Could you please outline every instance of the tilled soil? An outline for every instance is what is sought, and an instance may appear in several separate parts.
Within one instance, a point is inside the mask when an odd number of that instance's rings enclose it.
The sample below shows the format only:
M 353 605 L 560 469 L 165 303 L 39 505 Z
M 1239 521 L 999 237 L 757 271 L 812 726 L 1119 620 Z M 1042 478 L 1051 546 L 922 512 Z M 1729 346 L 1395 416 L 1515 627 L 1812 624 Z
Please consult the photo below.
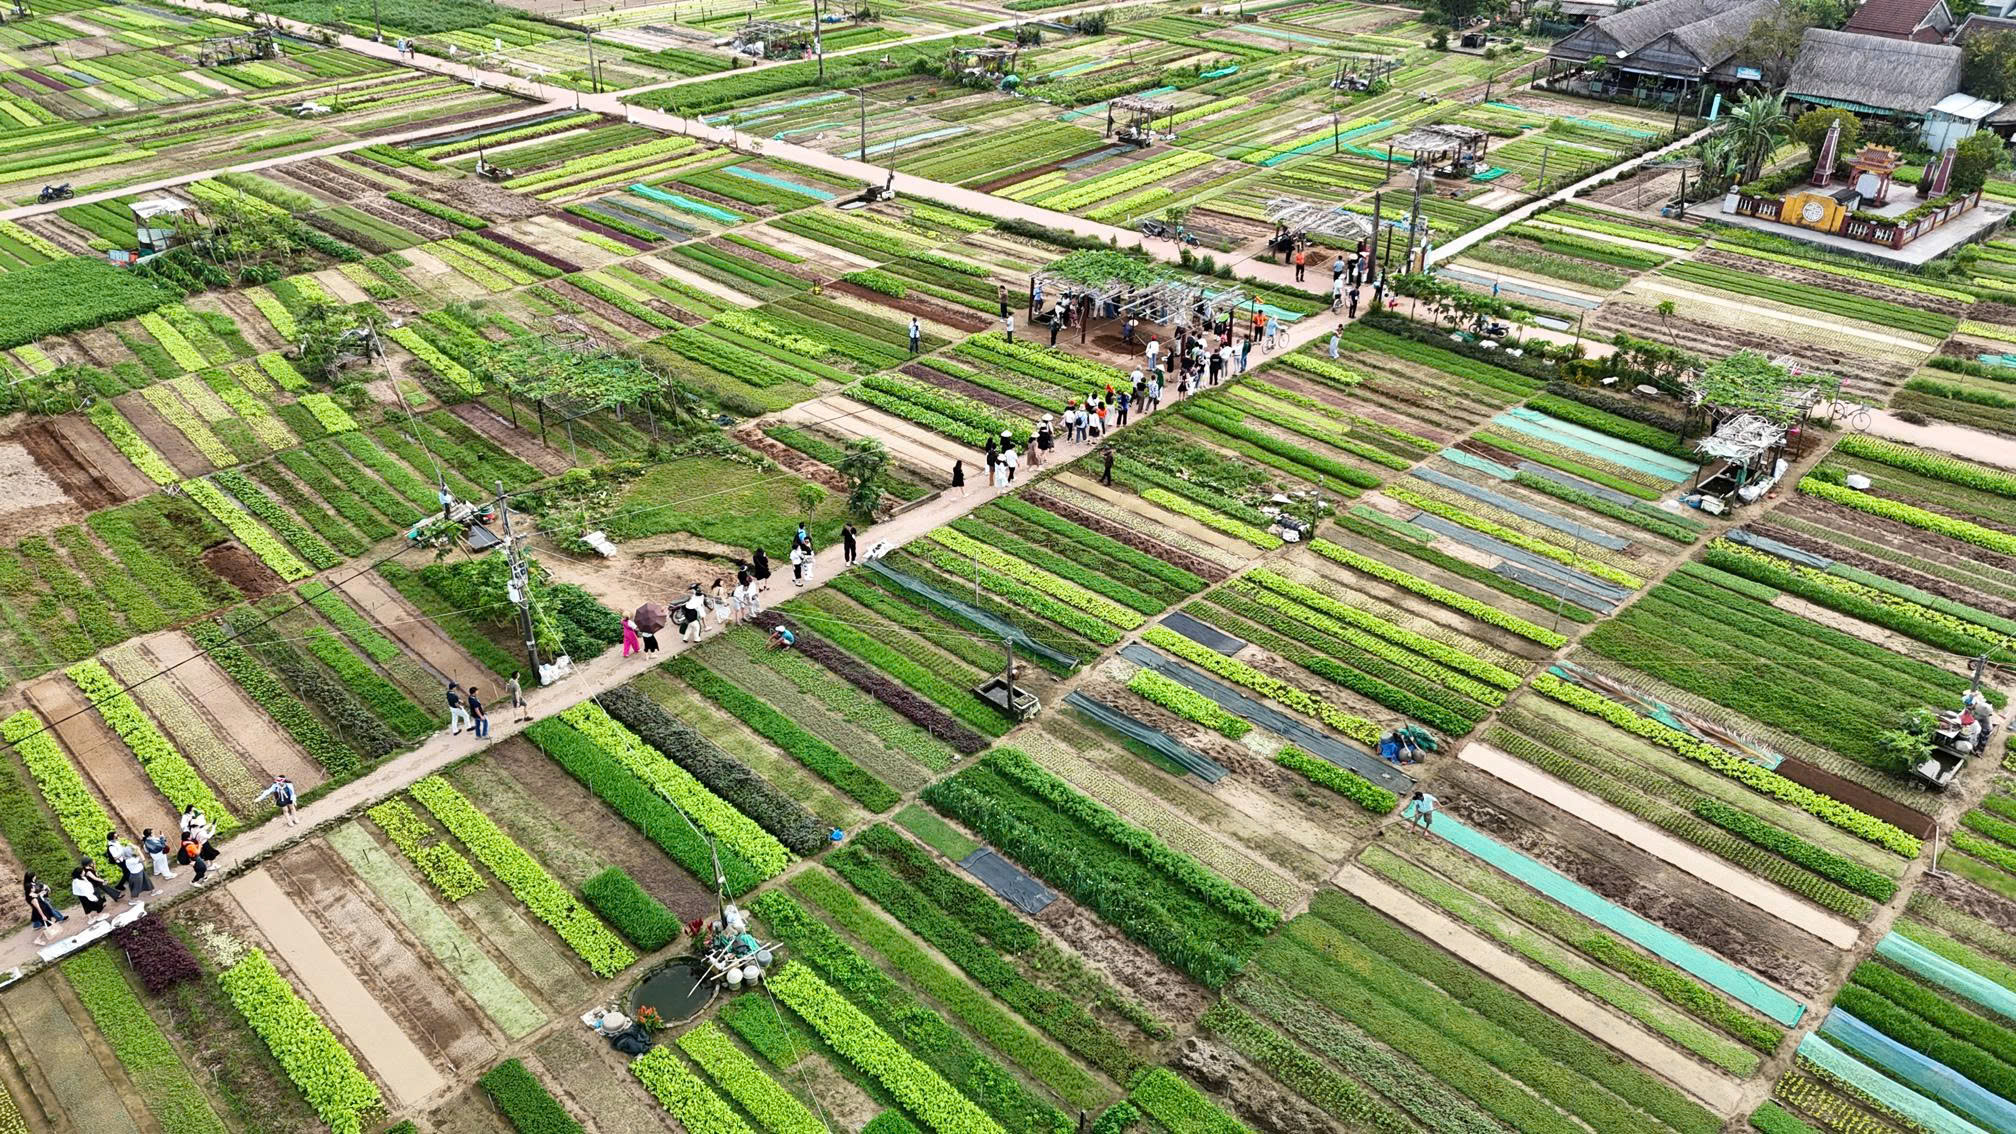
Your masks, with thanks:
M 209 718 L 213 731 L 243 754 L 252 770 L 287 775 L 304 793 L 325 781 L 326 775 L 265 712 L 252 704 L 229 677 L 180 630 L 153 636 L 140 642 L 143 651 L 167 671 L 162 679 L 174 687 L 195 712 Z
M 1623 330 L 1634 335 L 1719 358 L 1739 349 L 1754 349 L 1769 356 L 1791 355 L 1810 365 L 1841 375 L 1846 389 L 1859 396 L 1880 396 L 1906 379 L 1915 367 L 1913 362 L 1893 360 L 1862 351 L 1828 347 L 1813 342 L 1785 338 L 1680 319 L 1662 320 L 1654 309 L 1622 301 L 1606 302 L 1589 322 L 1591 328 L 1607 333 Z
M 323 934 L 283 890 L 269 871 L 262 869 L 235 878 L 226 887 L 287 967 L 292 986 L 315 1001 L 324 1020 L 343 1034 L 386 1091 L 393 1106 L 418 1105 L 448 1084 L 446 1079 L 330 945 Z
M 437 673 L 465 683 L 484 672 L 482 667 L 437 630 L 375 573 L 365 572 L 345 578 L 339 588 L 368 617 L 379 623 L 386 633 L 423 665 Z
M 1611 901 L 1637 913 L 1796 994 L 1813 997 L 1830 984 L 1837 954 L 1823 943 L 1586 824 L 1483 773 L 1459 764 L 1445 768 L 1443 804 L 1463 821 L 1512 848 L 1539 859 Z
M 576 834 L 594 832 L 597 853 L 610 864 L 623 867 L 641 886 L 686 921 L 704 917 L 715 908 L 714 896 L 709 888 L 672 863 L 665 853 L 631 828 L 546 755 L 527 742 L 513 741 L 495 747 L 487 760 L 509 776 L 563 832 Z
M 147 828 L 166 830 L 176 828 L 175 810 L 157 793 L 127 746 L 87 704 L 79 690 L 63 677 L 49 677 L 28 685 L 23 692 L 30 704 L 50 722 L 59 740 L 110 807 L 125 837 L 137 839 L 138 833 Z M 103 846 L 79 848 L 102 865 Z
M 592 1042 L 583 1029 L 564 1027 L 536 1043 L 533 1049 L 547 1073 L 543 1078 L 573 1113 L 591 1116 L 600 1134 L 639 1134 L 676 1129 L 666 1113 L 623 1066 L 623 1057 L 614 1054 L 605 1043 Z
M 531 464 L 545 475 L 558 475 L 573 466 L 563 450 L 540 443 L 536 435 L 524 429 L 515 427 L 484 406 L 466 402 L 451 407 L 449 411 L 507 452 Z
M 1037 491 L 1024 493 L 1024 499 L 1098 533 L 1168 562 L 1209 581 L 1216 582 L 1230 576 L 1229 572 L 1219 565 L 1157 542 L 1133 530 L 1091 514 L 1069 503 Z
M 1857 538 L 1909 553 L 1920 558 L 1961 566 L 1980 565 L 2007 571 L 2016 571 L 2016 556 L 2005 555 L 1969 544 L 1899 521 L 1891 520 L 1810 496 L 1801 495 L 1786 503 L 1786 514 L 1805 517 L 1839 531 L 1852 532 Z
M 2004 617 L 2016 617 L 2016 602 L 1981 593 L 1960 584 L 1894 564 L 1874 556 L 1851 550 L 1830 542 L 1763 522 L 1747 525 L 1752 531 L 1795 547 L 1829 557 L 1835 560 L 1952 600 L 1977 606 L 1983 610 Z
M 201 557 L 206 566 L 218 575 L 248 599 L 261 598 L 284 589 L 286 584 L 274 571 L 241 545 L 232 540 L 208 548 Z
M 899 298 L 887 296 L 841 280 L 826 285 L 828 290 L 917 316 L 922 319 L 970 333 L 987 329 L 994 321 L 976 312 L 927 299 L 916 293 Z
M 114 404 L 147 442 L 185 478 L 200 476 L 214 471 L 214 466 L 198 452 L 182 433 L 167 422 L 135 391 L 114 398 Z
M 66 415 L 47 422 L 70 454 L 95 481 L 105 486 L 118 502 L 151 494 L 158 487 L 128 461 L 97 428 L 80 416 Z
M 1705 247 L 1692 256 L 1693 261 L 1742 270 L 1747 273 L 1814 286 L 1832 292 L 1912 306 L 1958 317 L 1965 316 L 1972 305 L 1968 302 L 1929 295 L 1881 284 L 1870 283 L 1831 273 L 1799 268 Z
M 349 870 L 318 840 L 293 849 L 266 865 L 282 888 L 322 931 L 330 944 L 413 1039 L 445 1066 L 464 1076 L 480 1071 L 495 1057 L 498 1049 L 481 1024 L 482 1014 L 460 996 L 452 981 L 407 945 L 364 896 Z
M 1215 994 L 1166 966 L 1148 950 L 1125 937 L 1118 928 L 1062 895 L 1034 919 L 1061 939 L 1115 985 L 1130 992 L 1155 1016 L 1171 1024 L 1192 1022 L 1212 1004 Z
M 1957 876 L 1929 872 L 1924 875 L 1921 887 L 1927 894 L 1978 918 L 1989 922 L 2008 933 L 2016 936 L 2016 902 L 2003 898 Z
M 433 1134 L 512 1134 L 515 1128 L 480 1086 L 472 1084 L 436 1108 L 427 1118 L 428 1128 Z
M 1298 1094 L 1285 1089 L 1236 1052 L 1213 1041 L 1196 1036 L 1184 1039 L 1173 1057 L 1174 1064 L 1258 1130 L 1281 1134 L 1308 1134 L 1342 1132 L 1344 1128 Z
M 80 519 L 85 511 L 108 506 L 117 499 L 89 475 L 49 433 L 45 422 L 33 422 L 10 442 L 0 442 L 0 482 L 8 487 L 8 498 L 0 508 L 0 530 L 21 534 L 47 530 Z
M 52 972 L 43 981 L 19 988 L 0 1001 L 10 1022 L 8 1046 L 24 1055 L 23 1066 L 33 1097 L 53 1116 L 73 1124 L 64 1128 L 103 1134 L 139 1134 L 134 1115 L 146 1113 L 137 1098 L 131 1111 L 122 1101 L 120 1086 L 109 1076 L 89 1041 L 97 1035 L 81 1012 L 76 1018 L 67 1010 L 56 987 L 58 979 Z
M 627 333 L 642 338 L 654 337 L 662 333 L 643 321 L 574 286 L 563 279 L 551 284 L 570 300 Z

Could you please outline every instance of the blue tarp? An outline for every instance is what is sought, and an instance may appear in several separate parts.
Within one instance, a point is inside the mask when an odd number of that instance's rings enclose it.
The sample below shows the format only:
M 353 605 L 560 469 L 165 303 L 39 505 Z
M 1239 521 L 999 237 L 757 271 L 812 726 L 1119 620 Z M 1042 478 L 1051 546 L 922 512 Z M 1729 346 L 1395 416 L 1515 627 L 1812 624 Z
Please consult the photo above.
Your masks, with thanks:
M 838 195 L 829 191 L 776 177 L 738 165 L 726 167 L 725 172 L 732 175 L 764 184 L 787 191 L 825 201 L 833 200 Z
M 1836 1006 L 1829 1012 L 1819 1031 L 1823 1037 L 1917 1091 L 1992 1131 L 2016 1131 L 2016 1105 L 1988 1091 L 1958 1071 L 1901 1044 Z
M 628 185 L 628 191 L 651 200 L 659 201 L 677 208 L 729 224 L 738 224 L 743 218 L 740 214 L 683 196 L 679 194 L 666 192 L 641 183 Z
M 1876 1099 L 1880 1103 L 1935 1134 L 1988 1134 L 1981 1128 L 1937 1103 L 1890 1079 L 1828 1041 L 1817 1032 L 1806 1036 L 1798 1045 L 1797 1052 L 1820 1068 Z
M 1684 481 L 1695 472 L 1694 465 L 1620 439 L 1518 406 L 1492 418 L 1494 424 L 1569 447 L 1620 466 L 1676 483 Z
M 1442 810 L 1435 814 L 1431 832 L 1633 942 L 1785 1026 L 1796 1025 L 1807 1009 L 1798 1000 L 1633 912 L 1619 906 L 1547 866 L 1476 831 Z

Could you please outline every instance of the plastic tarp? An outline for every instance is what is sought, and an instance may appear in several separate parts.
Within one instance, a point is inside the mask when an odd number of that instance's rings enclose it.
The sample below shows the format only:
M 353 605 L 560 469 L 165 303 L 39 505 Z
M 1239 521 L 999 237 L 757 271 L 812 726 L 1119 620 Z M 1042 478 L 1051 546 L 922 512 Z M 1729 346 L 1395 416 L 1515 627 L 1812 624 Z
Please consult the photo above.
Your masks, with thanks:
M 777 177 L 739 165 L 725 167 L 724 172 L 743 179 L 769 185 L 775 188 L 825 201 L 834 199 L 837 195 L 830 191 Z
M 971 624 L 983 627 L 1006 640 L 1013 642 L 1016 649 L 1032 655 L 1044 657 L 1065 666 L 1077 666 L 1079 659 L 1042 644 L 1011 623 L 947 595 L 935 588 L 889 567 L 878 559 L 862 559 L 861 564 L 906 591 L 950 612 Z
M 1123 145 L 1101 149 L 1085 156 L 1064 163 L 1058 168 L 1075 170 L 1134 150 L 1132 145 Z
M 1413 791 L 1413 780 L 1394 765 L 1342 743 L 1323 732 L 1211 678 L 1188 665 L 1172 660 L 1140 643 L 1123 646 L 1119 656 L 1157 672 L 1206 697 L 1224 709 L 1283 736 L 1308 753 L 1319 756 L 1403 796 Z
M 1928 1098 L 1895 1082 L 1828 1041 L 1818 1032 L 1807 1035 L 1798 1045 L 1797 1052 L 1820 1068 L 1876 1099 L 1880 1103 L 1935 1134 L 1989 1134 L 1978 1126 Z
M 1531 570 L 1517 563 L 1502 562 L 1491 568 L 1496 574 L 1596 612 L 1610 613 L 1620 605 L 1619 601 L 1595 595 L 1555 576 Z
M 982 848 L 970 854 L 959 864 L 1010 904 L 1030 915 L 1039 913 L 1057 899 L 1056 895 L 1032 877 L 991 849 Z
M 846 92 L 831 92 L 807 97 L 742 109 L 734 112 L 705 116 L 702 121 L 712 126 L 730 122 L 750 122 L 757 116 L 778 113 L 799 107 L 854 97 Z
M 1065 698 L 1065 703 L 1100 725 L 1147 746 L 1188 770 L 1207 783 L 1215 784 L 1229 773 L 1223 766 L 1169 737 L 1160 731 L 1115 708 L 1074 690 Z
M 744 218 L 733 212 L 686 197 L 680 194 L 665 192 L 643 184 L 639 183 L 628 186 L 630 192 L 670 205 L 677 208 L 729 224 L 739 223 Z
M 1416 468 L 1410 475 L 1432 484 L 1447 488 L 1475 500 L 1512 513 L 1589 543 L 1611 550 L 1624 550 L 1630 541 L 1617 537 L 1601 529 L 1558 515 L 1553 512 L 1489 490 L 1457 477 L 1429 468 Z
M 1591 494 L 1623 506 L 1630 506 L 1644 502 L 1628 494 L 1578 478 L 1533 461 L 1520 461 L 1517 471 L 1552 481 L 1563 486 Z
M 1501 291 L 1530 297 L 1582 310 L 1593 310 L 1601 305 L 1601 299 L 1553 289 L 1515 279 L 1507 279 L 1501 276 L 1487 275 L 1457 268 L 1438 267 L 1434 273 L 1474 285 L 1492 287 Z
M 1491 418 L 1494 424 L 1554 442 L 1631 469 L 1677 483 L 1685 480 L 1695 472 L 1695 465 L 1641 446 L 1521 407 L 1503 412 Z
M 858 149 L 842 153 L 840 156 L 859 159 L 894 150 L 911 144 L 937 140 L 966 133 L 972 128 L 961 125 L 917 133 L 870 145 L 864 153 Z
M 1616 601 L 1623 601 L 1634 593 L 1632 589 L 1616 585 L 1448 520 L 1423 512 L 1409 518 L 1413 524 L 1537 573 L 1557 579 L 1591 595 L 1603 596 Z
M 1516 470 L 1487 459 L 1453 448 L 1444 448 L 1438 455 L 1442 458 L 1460 466 L 1484 473 L 1500 480 L 1512 480 L 1516 475 Z
M 1911 940 L 1893 932 L 1885 936 L 1877 945 L 1877 955 L 1916 975 L 2010 1019 L 2016 1019 L 2016 993 L 1989 979 L 1947 960 Z
M 1796 1024 L 1807 1009 L 1798 1000 L 1641 916 L 1611 902 L 1547 866 L 1463 824 L 1445 810 L 1437 810 L 1430 831 L 1564 905 L 1611 930 L 1787 1027 Z
M 1838 1007 L 1831 1009 L 1818 1031 L 1829 1041 L 1931 1099 L 1992 1131 L 2016 1131 L 2016 1105 L 1990 1092 L 1952 1068 L 1899 1043 Z
M 1750 547 L 1793 562 L 1823 570 L 1832 566 L 1835 561 L 1830 558 L 1804 551 L 1776 540 L 1753 533 L 1744 528 L 1734 528 L 1727 533 L 1727 537 L 1733 542 Z
M 1229 655 L 1235 653 L 1248 643 L 1179 611 L 1171 613 L 1163 618 L 1162 624 L 1175 632 L 1212 650 Z

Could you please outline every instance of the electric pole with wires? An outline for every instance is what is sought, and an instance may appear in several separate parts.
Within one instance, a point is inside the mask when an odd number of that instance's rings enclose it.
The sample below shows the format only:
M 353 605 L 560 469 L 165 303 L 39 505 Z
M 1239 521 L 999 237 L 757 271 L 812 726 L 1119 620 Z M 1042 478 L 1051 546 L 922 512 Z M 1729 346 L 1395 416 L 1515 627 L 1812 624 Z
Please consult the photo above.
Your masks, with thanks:
M 543 684 L 532 614 L 529 590 L 529 562 L 521 557 L 519 547 L 512 533 L 508 497 L 501 479 L 497 484 L 497 500 L 503 532 L 503 539 L 510 567 L 507 596 L 518 609 L 520 624 L 531 672 L 536 680 Z

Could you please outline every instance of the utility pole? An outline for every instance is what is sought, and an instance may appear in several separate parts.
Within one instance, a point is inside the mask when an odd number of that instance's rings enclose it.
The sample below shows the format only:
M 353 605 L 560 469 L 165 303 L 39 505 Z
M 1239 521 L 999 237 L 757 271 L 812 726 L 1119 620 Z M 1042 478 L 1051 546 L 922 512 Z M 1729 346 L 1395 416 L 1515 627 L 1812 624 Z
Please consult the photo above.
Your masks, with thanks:
M 600 94 L 599 71 L 597 66 L 593 39 L 593 29 L 591 28 L 585 31 L 589 60 L 589 70 L 594 93 Z
M 1423 185 L 1423 169 L 1418 165 L 1414 168 L 1415 182 L 1409 224 L 1409 239 L 1405 264 L 1408 271 L 1413 271 L 1413 260 L 1420 220 L 1421 196 Z
M 864 86 L 856 91 L 860 100 L 860 127 L 858 160 L 865 161 L 868 155 L 866 139 L 866 91 Z
M 380 0 L 373 0 L 374 42 L 382 42 L 382 24 L 380 20 Z
M 500 479 L 497 483 L 497 498 L 502 524 L 504 541 L 510 566 L 507 596 L 518 609 L 520 624 L 531 672 L 537 682 L 540 672 L 540 663 L 533 624 L 529 592 L 529 564 L 522 559 L 512 533 L 508 500 L 503 483 Z
M 813 34 L 814 38 L 813 43 L 818 62 L 818 77 L 822 85 L 825 76 L 824 67 L 823 39 L 821 17 L 821 5 L 820 0 L 813 0 L 813 17 L 814 21 Z
M 1381 236 L 1383 191 L 1375 191 L 1374 208 L 1374 214 L 1370 236 L 1372 243 L 1370 250 L 1373 259 L 1377 259 L 1380 251 L 1379 242 Z M 1364 271 L 1368 277 L 1371 273 L 1371 266 L 1368 262 Z
M 1537 195 L 1544 195 L 1546 180 L 1545 176 L 1548 159 L 1551 152 L 1551 146 L 1543 145 L 1543 149 L 1539 172 L 1538 182 L 1539 182 Z

